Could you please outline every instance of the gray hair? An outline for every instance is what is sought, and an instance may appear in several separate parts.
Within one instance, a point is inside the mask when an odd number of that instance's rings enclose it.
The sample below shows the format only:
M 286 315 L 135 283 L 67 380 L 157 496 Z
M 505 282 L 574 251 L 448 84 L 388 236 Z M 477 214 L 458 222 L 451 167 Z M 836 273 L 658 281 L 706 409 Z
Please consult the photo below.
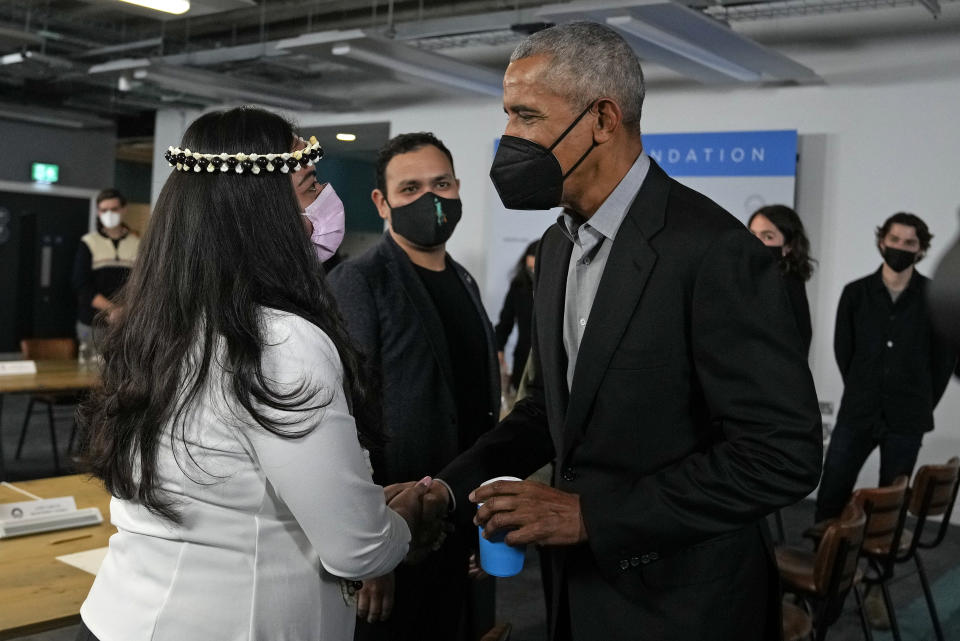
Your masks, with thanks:
M 551 27 L 532 34 L 517 46 L 511 56 L 510 62 L 542 54 L 550 57 L 552 63 L 546 67 L 542 81 L 566 99 L 576 110 L 584 109 L 592 101 L 605 97 L 613 99 L 621 108 L 625 124 L 631 126 L 637 134 L 640 130 L 640 121 L 645 89 L 642 70 L 638 58 L 627 42 L 613 29 L 605 25 L 589 22 L 572 22 Z

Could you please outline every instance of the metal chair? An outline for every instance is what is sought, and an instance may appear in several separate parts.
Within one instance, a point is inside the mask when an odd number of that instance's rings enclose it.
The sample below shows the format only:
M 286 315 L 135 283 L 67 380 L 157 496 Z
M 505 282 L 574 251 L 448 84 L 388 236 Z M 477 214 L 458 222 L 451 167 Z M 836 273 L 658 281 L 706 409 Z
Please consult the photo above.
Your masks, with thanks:
M 860 598 L 855 585 L 862 579 L 862 573 L 858 569 L 858 560 L 867 527 L 867 516 L 861 504 L 852 500 L 845 508 L 841 516 L 825 528 L 817 552 L 783 546 L 775 549 L 778 568 L 785 591 L 801 597 L 812 620 L 812 633 L 814 641 L 824 641 L 829 628 L 840 616 L 848 593 L 853 590 L 859 606 Z M 811 633 L 803 634 L 803 622 L 792 609 L 784 609 L 784 638 L 803 639 Z M 861 623 L 869 640 L 871 636 L 861 607 L 860 611 Z
M 913 559 L 916 565 L 937 640 L 944 641 L 944 636 L 936 610 L 926 570 L 918 553 L 919 549 L 931 549 L 937 547 L 943 540 L 949 527 L 950 520 L 960 484 L 960 458 L 954 456 L 945 465 L 926 465 L 919 468 L 915 476 L 908 506 L 908 513 L 917 519 L 913 531 L 904 529 L 902 540 L 908 545 L 907 551 L 897 556 L 896 563 L 903 563 Z M 926 541 L 921 540 L 929 518 L 934 516 L 943 517 L 933 537 Z
M 22 451 L 33 410 L 35 404 L 45 404 L 47 408 L 49 430 L 53 452 L 54 463 L 56 472 L 60 473 L 60 466 L 53 408 L 57 406 L 74 405 L 78 402 L 76 394 L 36 394 L 30 396 L 15 454 L 16 460 L 21 457 Z M 77 348 L 76 340 L 69 338 L 53 338 L 51 339 L 25 339 L 20 341 L 21 351 L 24 358 L 34 360 L 71 360 L 76 358 Z M 77 426 L 75 417 L 71 434 L 71 446 Z

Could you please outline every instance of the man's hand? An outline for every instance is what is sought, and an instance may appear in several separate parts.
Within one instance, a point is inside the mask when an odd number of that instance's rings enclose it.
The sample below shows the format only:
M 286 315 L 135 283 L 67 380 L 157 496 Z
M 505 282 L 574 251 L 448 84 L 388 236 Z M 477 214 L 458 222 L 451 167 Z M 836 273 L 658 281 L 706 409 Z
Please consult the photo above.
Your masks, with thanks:
M 398 495 L 402 492 L 416 485 L 416 482 L 410 481 L 411 482 L 397 483 L 384 487 L 384 495 L 386 503 L 388 504 Z
M 394 574 L 392 572 L 381 577 L 363 581 L 363 586 L 357 593 L 357 617 L 371 623 L 382 622 L 388 620 L 392 613 L 394 604 L 395 582 Z
M 468 496 L 472 502 L 482 503 L 474 520 L 475 524 L 484 526 L 484 536 L 488 537 L 498 530 L 512 529 L 504 539 L 508 544 L 517 545 L 532 543 L 543 545 L 574 545 L 587 540 L 587 534 L 582 518 L 579 495 L 564 492 L 535 481 L 497 481 L 476 489 Z
M 385 496 L 393 495 L 388 502 L 388 506 L 400 514 L 407 521 L 412 537 L 409 550 L 405 562 L 412 564 L 420 562 L 442 543 L 444 532 L 444 517 L 446 513 L 446 502 L 438 497 L 442 496 L 439 492 L 431 491 L 433 485 L 443 485 L 433 483 L 429 476 L 414 484 L 404 483 L 385 488 Z M 447 494 L 444 487 L 443 494 Z

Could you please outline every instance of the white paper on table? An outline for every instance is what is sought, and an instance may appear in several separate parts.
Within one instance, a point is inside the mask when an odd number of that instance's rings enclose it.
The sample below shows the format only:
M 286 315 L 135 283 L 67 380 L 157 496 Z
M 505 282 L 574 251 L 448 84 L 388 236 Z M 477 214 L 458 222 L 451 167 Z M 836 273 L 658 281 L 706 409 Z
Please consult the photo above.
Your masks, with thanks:
M 104 547 L 56 557 L 57 560 L 94 575 L 96 575 L 108 551 L 108 547 Z

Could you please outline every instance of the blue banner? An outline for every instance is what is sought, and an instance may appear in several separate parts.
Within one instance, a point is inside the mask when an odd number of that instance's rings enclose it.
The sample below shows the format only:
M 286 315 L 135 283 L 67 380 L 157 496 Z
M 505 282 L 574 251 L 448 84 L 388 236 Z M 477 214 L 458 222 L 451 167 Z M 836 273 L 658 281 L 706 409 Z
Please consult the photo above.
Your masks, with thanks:
M 658 134 L 643 134 L 644 150 L 672 177 L 691 176 L 795 176 L 797 157 L 797 130 L 792 130 Z

